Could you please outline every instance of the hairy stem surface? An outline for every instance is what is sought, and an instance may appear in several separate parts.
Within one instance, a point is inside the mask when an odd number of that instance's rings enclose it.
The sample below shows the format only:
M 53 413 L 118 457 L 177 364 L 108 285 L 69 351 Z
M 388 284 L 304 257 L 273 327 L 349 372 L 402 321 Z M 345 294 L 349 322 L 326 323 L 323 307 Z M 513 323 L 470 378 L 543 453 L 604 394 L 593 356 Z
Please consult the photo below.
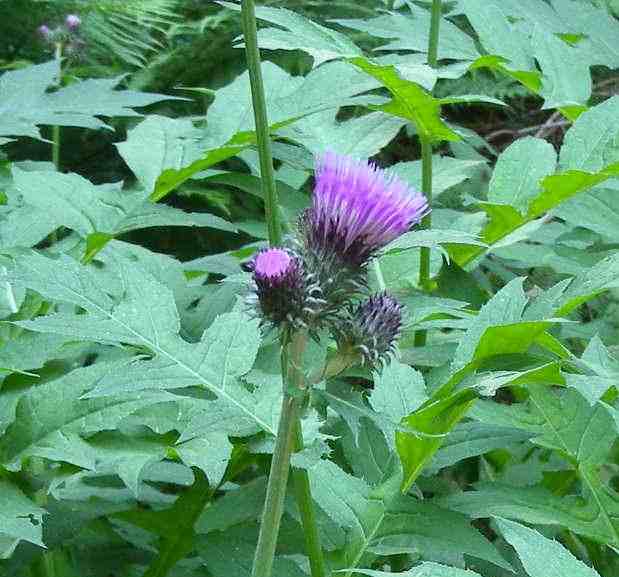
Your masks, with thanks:
M 281 228 L 279 216 L 278 198 L 274 175 L 269 127 L 267 114 L 265 94 L 260 62 L 260 55 L 257 42 L 257 31 L 255 13 L 255 8 L 253 0 L 242 0 L 242 22 L 246 55 L 249 72 L 260 165 L 260 169 L 268 235 L 271 246 L 281 244 Z
M 311 494 L 309 478 L 307 471 L 303 469 L 293 469 L 292 475 L 295 490 L 296 500 L 300 511 L 302 524 L 304 531 L 306 550 L 310 563 L 311 577 L 326 577 L 327 574 L 316 517 Z M 299 451 L 303 449 L 303 438 L 300 420 L 298 420 L 295 430 L 295 451 Z
M 298 332 L 292 335 L 290 343 L 284 343 L 282 350 L 282 367 L 284 374 L 284 391 L 281 413 L 269 476 L 265 501 L 261 522 L 258 542 L 253 564 L 252 577 L 270 577 L 273 564 L 281 519 L 283 511 L 290 466 L 291 455 L 296 445 L 302 399 L 302 391 L 298 384 L 304 380 L 301 365 L 305 342 L 305 334 Z

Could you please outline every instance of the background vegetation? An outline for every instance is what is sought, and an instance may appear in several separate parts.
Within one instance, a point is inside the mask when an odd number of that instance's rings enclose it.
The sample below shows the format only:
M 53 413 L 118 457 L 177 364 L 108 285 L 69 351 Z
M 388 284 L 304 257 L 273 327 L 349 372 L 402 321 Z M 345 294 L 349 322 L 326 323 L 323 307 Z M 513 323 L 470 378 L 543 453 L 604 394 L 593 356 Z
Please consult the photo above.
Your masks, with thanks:
M 410 233 L 388 249 L 372 270 L 372 287 L 392 290 L 408 307 L 399 355 L 384 371 L 351 370 L 317 385 L 303 421 L 306 449 L 293 457 L 294 468 L 308 470 L 329 568 L 344 575 L 435 577 L 613 577 L 619 574 L 619 498 L 617 381 L 619 377 L 619 25 L 617 0 L 445 0 L 436 67 L 428 66 L 429 1 L 272 0 L 258 3 L 259 34 L 282 218 L 290 231 L 311 193 L 313 156 L 327 149 L 377 161 L 419 189 L 422 183 L 421 141 L 433 145 L 433 229 Z M 0 1 L 0 316 L 0 575 L 25 577 L 250 576 L 282 389 L 277 343 L 246 308 L 247 277 L 241 266 L 267 240 L 260 175 L 238 3 L 198 0 Z M 297 506 L 291 493 L 285 512 L 273 575 L 292 577 L 310 575 Z M 309 375 L 334 354 L 333 342 L 307 351 Z M 421 247 L 430 249 L 430 279 L 419 278 Z M 67 14 L 78 14 L 82 23 L 73 34 L 62 28 Z M 44 23 L 59 34 L 52 42 L 36 30 Z

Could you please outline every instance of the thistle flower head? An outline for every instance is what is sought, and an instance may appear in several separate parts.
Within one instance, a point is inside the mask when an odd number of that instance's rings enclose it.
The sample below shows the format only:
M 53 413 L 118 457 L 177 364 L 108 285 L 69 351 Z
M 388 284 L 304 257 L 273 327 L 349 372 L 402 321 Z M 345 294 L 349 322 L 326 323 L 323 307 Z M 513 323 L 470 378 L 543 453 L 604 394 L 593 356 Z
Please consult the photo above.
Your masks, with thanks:
M 308 293 L 301 259 L 288 251 L 280 248 L 270 248 L 259 252 L 249 264 L 249 269 L 253 271 L 253 277 L 255 284 L 255 289 L 261 313 L 264 319 L 269 321 L 276 325 L 287 323 L 299 327 L 308 312 L 307 303 Z
M 412 190 L 398 177 L 387 175 L 385 171 L 366 161 L 355 160 L 350 157 L 328 152 L 317 160 L 316 179 L 312 206 L 305 213 L 301 223 L 307 248 L 314 253 L 325 257 L 335 254 L 342 263 L 354 267 L 362 266 L 378 250 L 407 231 L 414 224 L 419 222 L 430 210 L 424 196 Z
M 254 261 L 253 268 L 256 277 L 262 279 L 275 281 L 282 278 L 290 265 L 292 258 L 287 251 L 278 248 L 262 251 L 257 255 Z
M 396 299 L 387 293 L 383 292 L 372 296 L 362 303 L 351 313 L 351 317 L 339 328 L 337 336 L 340 347 L 351 349 L 361 355 L 363 363 L 373 366 L 385 364 L 395 349 L 395 345 L 402 326 L 402 313 L 403 309 Z
M 44 40 L 48 40 L 52 37 L 52 31 L 45 23 L 37 28 L 37 34 Z
M 75 31 L 81 24 L 81 20 L 78 15 L 72 14 L 70 14 L 66 16 L 65 20 L 65 24 L 67 28 L 71 31 Z

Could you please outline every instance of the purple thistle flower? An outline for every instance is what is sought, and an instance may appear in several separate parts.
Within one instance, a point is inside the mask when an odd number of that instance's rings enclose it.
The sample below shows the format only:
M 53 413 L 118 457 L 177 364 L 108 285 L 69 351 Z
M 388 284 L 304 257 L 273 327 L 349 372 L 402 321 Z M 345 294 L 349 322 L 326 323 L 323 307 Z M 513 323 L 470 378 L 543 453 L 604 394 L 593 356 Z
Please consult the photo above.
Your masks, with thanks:
M 50 28 L 46 25 L 44 24 L 37 28 L 37 32 L 42 39 L 47 41 L 51 38 L 52 32 Z
M 328 152 L 318 158 L 312 207 L 305 212 L 301 224 L 305 236 L 306 248 L 321 260 L 335 254 L 341 263 L 354 267 L 362 266 L 380 249 L 407 231 L 414 224 L 418 223 L 430 210 L 424 196 L 412 190 L 403 181 L 366 161 L 356 160 L 350 157 Z
M 395 345 L 401 329 L 403 308 L 397 300 L 388 293 L 384 292 L 372 296 L 362 303 L 351 313 L 351 317 L 337 330 L 337 338 L 340 348 L 352 350 L 361 355 L 363 363 L 373 366 L 386 363 L 395 349 Z
M 265 319 L 277 325 L 288 323 L 298 327 L 304 325 L 303 318 L 312 310 L 307 308 L 308 293 L 304 276 L 303 264 L 297 256 L 281 248 L 270 248 L 259 252 L 249 264 L 249 268 L 253 271 L 253 277 L 256 287 L 256 292 L 262 315 Z
M 71 31 L 75 31 L 81 24 L 81 19 L 76 15 L 74 14 L 70 14 L 66 16 L 65 23 L 66 27 Z
M 279 249 L 271 249 L 259 252 L 255 259 L 253 267 L 256 277 L 265 280 L 273 281 L 282 277 L 287 270 L 290 264 L 292 259 L 286 250 Z

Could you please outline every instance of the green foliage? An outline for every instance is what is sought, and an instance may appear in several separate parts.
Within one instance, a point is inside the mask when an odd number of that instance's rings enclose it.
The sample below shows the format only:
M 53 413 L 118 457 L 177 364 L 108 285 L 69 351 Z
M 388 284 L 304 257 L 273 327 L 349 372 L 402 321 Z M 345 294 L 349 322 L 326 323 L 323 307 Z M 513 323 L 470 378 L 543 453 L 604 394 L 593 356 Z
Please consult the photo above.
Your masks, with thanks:
M 619 25 L 613 1 L 527 0 L 443 2 L 436 69 L 427 65 L 431 2 L 286 1 L 258 3 L 256 14 L 282 224 L 290 234 L 310 199 L 315 155 L 327 150 L 373 159 L 418 190 L 422 184 L 421 141 L 432 141 L 433 227 L 406 233 L 386 247 L 369 271 L 371 289 L 395 292 L 406 311 L 397 355 L 380 371 L 350 365 L 326 336 L 309 343 L 302 369 L 313 387 L 302 409 L 303 450 L 291 456 L 296 473 L 307 474 L 330 576 L 475 577 L 615 577 L 619 572 L 618 422 L 619 334 L 619 199 L 619 98 L 616 93 Z M 239 2 L 117 1 L 37 3 L 36 15 L 62 20 L 69 10 L 81 14 L 83 37 L 91 47 L 84 60 L 59 63 L 32 42 L 21 53 L 16 31 L 0 79 L 0 426 L 0 574 L 10 577 L 189 577 L 250 576 L 284 391 L 278 335 L 259 320 L 248 297 L 250 281 L 242 266 L 267 239 L 249 77 L 244 68 Z M 302 517 L 290 483 L 272 575 L 294 577 L 310 576 Z M 51 127 L 61 127 L 62 173 L 49 162 Z M 23 21 L 23 5 L 3 3 L 9 31 Z M 419 286 L 420 249 L 430 250 L 430 282 Z M 426 345 L 415 347 L 415 333 L 427 331 Z M 497 127 L 509 133 L 508 142 L 492 136 Z M 138 90 L 156 85 L 158 94 Z

